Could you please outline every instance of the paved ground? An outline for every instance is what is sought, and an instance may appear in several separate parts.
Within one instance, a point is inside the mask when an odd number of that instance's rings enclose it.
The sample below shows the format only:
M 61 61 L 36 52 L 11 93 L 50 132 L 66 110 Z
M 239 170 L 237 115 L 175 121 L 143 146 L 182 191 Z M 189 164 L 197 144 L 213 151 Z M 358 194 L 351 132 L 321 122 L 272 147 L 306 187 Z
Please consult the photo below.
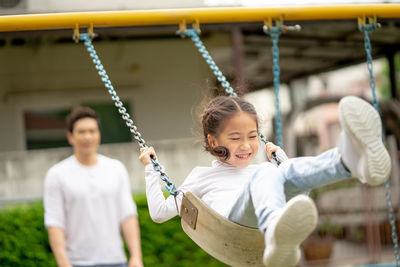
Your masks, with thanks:
M 333 253 L 329 262 L 319 262 L 309 263 L 301 262 L 298 266 L 304 267 L 308 266 L 317 267 L 359 267 L 363 266 L 374 267 L 395 267 L 395 261 L 394 250 L 393 246 L 387 246 L 381 248 L 381 252 L 376 254 L 374 259 L 373 255 L 370 254 L 366 245 L 360 244 L 356 244 L 344 241 L 337 240 L 334 246 Z

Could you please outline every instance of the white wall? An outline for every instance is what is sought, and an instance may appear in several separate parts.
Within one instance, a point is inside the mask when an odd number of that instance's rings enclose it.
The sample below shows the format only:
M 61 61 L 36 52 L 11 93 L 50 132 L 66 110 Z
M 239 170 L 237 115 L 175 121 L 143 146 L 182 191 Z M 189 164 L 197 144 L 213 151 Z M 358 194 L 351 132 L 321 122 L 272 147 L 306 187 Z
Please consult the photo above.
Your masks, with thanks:
M 45 175 L 48 169 L 56 163 L 72 154 L 72 148 L 54 148 L 48 149 L 0 153 L 0 203 L 12 201 L 22 201 L 42 198 Z M 204 151 L 202 140 L 195 138 L 178 139 L 158 141 L 149 140 L 148 144 L 154 146 L 160 163 L 164 166 L 170 180 L 178 187 L 183 181 L 195 166 L 210 166 L 211 162 L 214 158 L 208 153 Z M 120 160 L 126 167 L 129 174 L 133 191 L 139 191 L 144 190 L 144 168 L 138 159 L 139 155 L 139 149 L 137 143 L 122 143 L 118 144 L 113 144 L 101 145 L 99 149 L 99 153 Z M 254 162 L 260 162 L 266 160 L 264 151 L 261 148 Z M 163 188 L 166 185 L 160 180 Z
M 72 154 L 72 148 L 56 148 L 39 150 L 0 153 L 0 202 L 16 201 L 38 199 L 42 198 L 45 175 L 48 169 L 56 163 Z M 208 154 L 201 152 L 201 144 L 190 138 L 191 139 L 185 139 L 162 141 L 153 141 L 149 142 L 156 148 L 159 161 L 165 168 L 170 180 L 178 186 L 194 167 L 198 165 L 209 166 L 212 158 Z M 115 158 L 123 162 L 127 169 L 130 177 L 132 190 L 136 191 L 144 189 L 144 168 L 138 159 L 139 151 L 137 144 L 131 143 L 124 143 L 120 144 L 114 144 L 102 145 L 99 150 L 100 153 L 110 157 Z
M 207 94 L 208 88 L 214 79 L 212 74 L 191 41 L 178 38 L 143 40 L 145 39 L 94 42 L 97 51 L 120 97 L 130 103 L 134 120 L 147 143 L 156 147 L 160 161 L 166 168 L 171 178 L 178 186 L 195 165 L 210 165 L 211 156 L 201 152 L 201 143 L 194 143 L 197 115 L 194 110 Z M 24 109 L 72 107 L 85 102 L 111 102 L 111 99 L 99 78 L 83 44 L 67 43 L 51 44 L 43 40 L 39 43 L 20 46 L 7 45 L 0 48 L 0 109 L 0 202 L 5 200 L 41 198 L 43 191 L 43 184 L 45 173 L 52 165 L 71 154 L 71 148 L 62 148 L 26 151 L 25 146 Z M 101 145 L 100 153 L 119 159 L 127 166 L 131 179 L 133 189 L 138 190 L 143 188 L 143 168 L 138 159 L 138 145 L 133 143 Z M 221 47 L 230 45 L 230 36 L 219 33 L 216 37 L 202 38 L 211 53 Z
M 161 9 L 205 7 L 204 0 L 175 0 L 165 1 L 143 0 L 116 0 L 110 1 L 102 0 L 90 1 L 71 0 L 67 1 L 61 0 L 21 0 L 12 6 L 10 1 L 1 5 L 0 6 L 0 14 L 10 15 L 15 14 L 38 13 L 74 12 L 95 11 L 133 10 L 148 9 Z
M 23 119 L 17 111 L 16 107 L 10 104 L 6 104 L 0 103 L 0 124 L 2 125 L 0 128 L 0 151 L 7 151 L 20 150 L 24 149 L 25 145 L 25 138 L 23 134 L 24 133 L 23 126 Z
M 200 7 L 204 6 L 203 0 L 175 0 L 165 1 L 143 0 L 115 0 L 111 1 L 103 0 L 89 1 L 71 0 L 67 1 L 59 0 L 28 0 L 28 8 L 30 12 L 37 13 L 45 11 L 46 12 L 59 12 L 78 11 L 116 10 L 139 9 L 168 8 L 179 8 Z
M 209 80 L 214 80 L 211 73 L 191 41 L 171 38 L 146 40 L 141 39 L 129 41 L 105 41 L 94 43 L 98 53 L 117 92 L 123 100 L 130 103 L 134 120 L 145 139 L 156 140 L 192 137 L 196 118 L 194 110 L 206 93 Z M 2 61 L 0 68 L 0 124 L 4 126 L 0 134 L 0 151 L 25 150 L 25 136 L 23 114 L 24 110 L 37 108 L 72 107 L 87 102 L 111 102 L 111 99 L 99 78 L 83 44 L 77 44 L 72 43 L 53 44 L 43 43 L 18 46 L 6 45 L 0 49 L 0 57 Z M 210 43 L 209 49 L 223 45 L 229 45 L 229 36 L 219 34 L 216 40 L 205 39 L 205 44 Z

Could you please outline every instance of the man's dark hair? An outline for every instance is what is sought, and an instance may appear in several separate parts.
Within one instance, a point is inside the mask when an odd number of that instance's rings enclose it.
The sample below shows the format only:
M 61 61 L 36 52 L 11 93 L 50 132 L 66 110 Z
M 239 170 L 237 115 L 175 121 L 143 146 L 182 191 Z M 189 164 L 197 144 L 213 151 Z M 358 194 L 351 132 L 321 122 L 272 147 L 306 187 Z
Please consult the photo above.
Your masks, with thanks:
M 67 130 L 72 133 L 74 128 L 74 124 L 79 120 L 85 118 L 92 118 L 96 120 L 99 128 L 100 130 L 100 122 L 98 117 L 95 111 L 88 107 L 76 107 L 78 108 L 74 108 L 72 112 L 66 117 L 66 122 Z

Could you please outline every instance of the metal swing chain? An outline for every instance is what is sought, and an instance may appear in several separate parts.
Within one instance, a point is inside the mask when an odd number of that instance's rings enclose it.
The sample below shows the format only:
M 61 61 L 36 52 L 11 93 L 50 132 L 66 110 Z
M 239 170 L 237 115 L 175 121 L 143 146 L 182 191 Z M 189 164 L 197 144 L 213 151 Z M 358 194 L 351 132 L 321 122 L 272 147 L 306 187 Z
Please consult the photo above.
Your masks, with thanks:
M 212 58 L 199 36 L 198 30 L 194 29 L 187 29 L 184 31 L 178 31 L 178 35 L 179 33 L 183 39 L 185 36 L 190 37 L 193 42 L 198 49 L 201 55 L 209 66 L 213 73 L 217 78 L 217 79 L 221 84 L 225 91 L 229 96 L 237 97 L 237 94 L 232 87 L 218 67 L 215 62 Z M 265 144 L 269 142 L 263 134 L 259 133 L 260 138 Z
M 270 35 L 272 42 L 273 69 L 272 70 L 274 78 L 273 80 L 275 97 L 275 111 L 276 109 L 275 123 L 277 135 L 276 139 L 278 146 L 283 147 L 283 142 L 282 133 L 281 126 L 282 128 L 280 109 L 279 93 L 280 87 L 280 77 L 279 54 L 279 46 L 278 48 L 279 37 L 283 32 L 283 26 L 281 25 L 279 26 L 272 26 L 270 27 L 264 26 L 264 32 Z
M 368 67 L 370 82 L 369 80 L 371 91 L 372 91 L 373 101 L 373 105 L 378 113 L 379 113 L 379 105 L 377 100 L 376 91 L 376 85 L 375 80 L 373 74 L 372 49 L 371 42 L 369 37 L 369 33 L 373 33 L 376 29 L 376 25 L 371 24 L 367 24 L 363 26 L 360 26 L 360 30 L 364 33 L 364 47 L 366 52 L 367 62 L 367 69 Z
M 183 33 L 187 36 L 190 37 L 193 42 L 198 49 L 198 50 L 207 63 L 219 82 L 221 83 L 221 85 L 225 90 L 228 95 L 235 97 L 237 97 L 236 93 L 229 83 L 226 78 L 220 70 L 202 42 L 199 37 L 198 30 L 194 29 L 185 29 L 187 30 Z M 186 37 L 184 35 L 180 35 L 184 37 Z
M 147 148 L 146 142 L 141 136 L 141 135 L 123 104 L 113 87 L 104 67 L 101 62 L 93 45 L 91 39 L 92 38 L 91 34 L 85 33 L 81 33 L 78 40 L 83 41 L 90 56 L 102 81 L 103 82 L 114 103 L 133 136 L 138 143 L 141 148 Z M 169 191 L 170 194 L 176 196 L 179 192 L 176 187 L 175 184 L 170 181 L 166 173 L 162 171 L 162 167 L 155 159 L 151 158 L 154 168 L 154 170 L 160 173 L 161 180 L 165 182 L 166 184 L 165 188 Z
M 375 32 L 377 26 L 376 23 L 361 25 L 359 22 L 359 30 L 364 33 L 364 47 L 366 52 L 367 62 L 368 72 L 369 70 L 370 86 L 372 91 L 373 101 L 373 105 L 379 114 L 379 107 L 376 95 L 376 85 L 373 73 L 372 51 L 371 42 L 369 37 L 369 33 Z M 396 231 L 395 219 L 393 211 L 392 200 L 390 192 L 390 183 L 388 178 L 385 183 L 386 195 L 386 199 L 388 207 L 389 212 L 388 216 L 390 221 L 392 234 L 391 234 L 393 245 L 394 243 L 394 249 L 396 264 L 397 267 L 399 266 L 400 257 L 398 241 L 398 237 Z M 382 135 L 382 141 L 384 141 L 384 135 Z

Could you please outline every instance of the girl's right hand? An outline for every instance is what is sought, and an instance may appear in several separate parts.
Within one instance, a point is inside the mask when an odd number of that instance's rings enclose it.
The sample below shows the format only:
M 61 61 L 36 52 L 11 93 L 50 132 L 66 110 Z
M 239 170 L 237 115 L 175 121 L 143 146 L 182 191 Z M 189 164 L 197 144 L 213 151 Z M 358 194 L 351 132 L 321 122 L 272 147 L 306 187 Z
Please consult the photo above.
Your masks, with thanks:
M 157 161 L 157 157 L 153 147 L 149 147 L 145 148 L 141 148 L 140 150 L 140 154 L 139 159 L 142 163 L 145 166 L 149 164 L 153 164 L 152 163 L 150 156 L 154 157 L 152 158 Z
M 277 152 L 280 148 L 280 147 L 271 142 L 267 142 L 265 146 L 265 150 L 267 154 L 268 159 L 271 161 L 273 158 L 272 159 L 272 154 L 273 152 L 277 153 Z

